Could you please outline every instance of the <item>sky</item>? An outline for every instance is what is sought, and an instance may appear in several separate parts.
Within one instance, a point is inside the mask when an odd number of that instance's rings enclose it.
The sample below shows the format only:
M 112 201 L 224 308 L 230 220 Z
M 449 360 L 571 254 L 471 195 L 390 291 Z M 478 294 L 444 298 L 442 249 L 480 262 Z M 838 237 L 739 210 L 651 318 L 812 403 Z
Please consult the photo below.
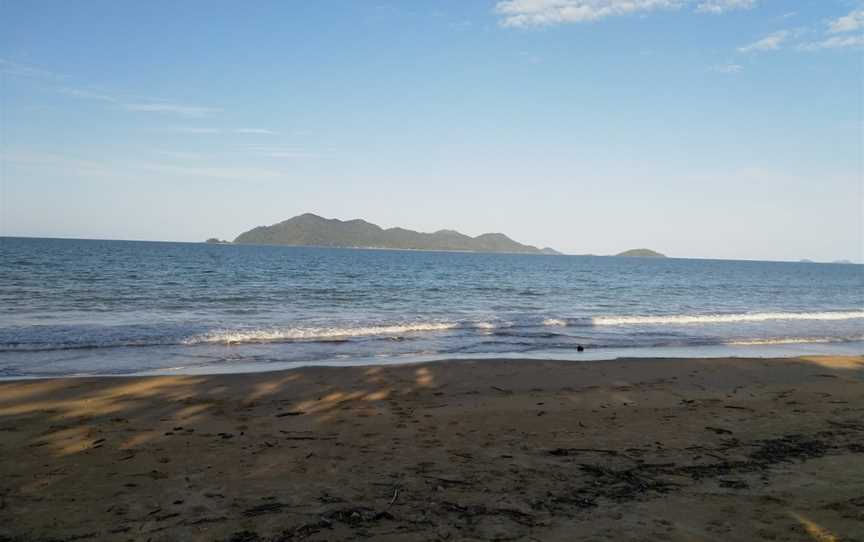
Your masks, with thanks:
M 864 261 L 864 2 L 848 0 L 485 0 L 93 1 L 0 0 L 0 235 L 186 241 L 233 237 L 255 226 L 275 223 L 305 212 L 427 231 L 450 228 L 472 235 L 502 231 L 518 241 L 572 253 L 607 254 L 644 246 L 673 256 L 744 259 Z

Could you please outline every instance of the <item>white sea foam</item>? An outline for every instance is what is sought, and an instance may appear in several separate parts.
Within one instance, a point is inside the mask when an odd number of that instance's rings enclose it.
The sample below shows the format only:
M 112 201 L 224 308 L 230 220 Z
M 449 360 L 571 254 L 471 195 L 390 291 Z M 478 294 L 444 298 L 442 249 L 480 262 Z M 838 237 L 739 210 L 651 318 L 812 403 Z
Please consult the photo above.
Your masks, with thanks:
M 675 325 L 752 322 L 760 322 L 786 320 L 813 321 L 834 321 L 864 319 L 864 311 L 848 311 L 846 312 L 824 312 L 790 313 L 783 312 L 765 313 L 719 314 L 697 315 L 632 316 L 599 316 L 591 319 L 592 325 L 603 326 L 632 325 L 654 325 L 671 324 Z
M 544 326 L 556 326 L 563 327 L 568 325 L 566 320 L 554 318 L 548 318 L 543 321 Z
M 743 339 L 726 342 L 727 345 L 740 346 L 778 345 L 807 344 L 821 344 L 843 342 L 851 342 L 864 341 L 864 336 L 859 337 L 836 338 L 828 337 L 800 337 L 778 338 Z
M 422 322 L 406 324 L 381 326 L 336 327 L 284 328 L 216 331 L 184 340 L 182 344 L 191 345 L 205 343 L 217 343 L 236 344 L 262 342 L 327 340 L 346 339 L 361 337 L 397 335 L 405 333 L 429 331 L 443 331 L 458 328 L 458 324 L 446 322 Z

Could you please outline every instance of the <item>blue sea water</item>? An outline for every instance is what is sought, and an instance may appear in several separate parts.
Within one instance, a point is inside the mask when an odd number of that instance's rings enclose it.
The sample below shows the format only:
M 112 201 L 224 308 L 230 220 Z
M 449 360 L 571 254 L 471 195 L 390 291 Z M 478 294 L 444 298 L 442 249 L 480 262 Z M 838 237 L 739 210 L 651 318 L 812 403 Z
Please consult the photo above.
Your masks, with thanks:
M 864 265 L 573 256 L 547 256 L 114 241 L 0 238 L 0 377 L 167 372 L 191 373 L 276 369 L 308 364 L 388 363 L 430 359 L 477 357 L 531 357 L 569 359 L 599 359 L 633 355 L 776 355 L 811 353 L 861 354 L 864 337 Z

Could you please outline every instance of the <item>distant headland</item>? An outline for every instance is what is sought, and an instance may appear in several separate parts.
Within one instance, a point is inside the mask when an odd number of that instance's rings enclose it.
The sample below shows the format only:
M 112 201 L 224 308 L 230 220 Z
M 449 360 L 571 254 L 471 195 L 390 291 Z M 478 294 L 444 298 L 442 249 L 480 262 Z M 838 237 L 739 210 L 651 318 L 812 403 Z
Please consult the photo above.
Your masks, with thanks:
M 259 226 L 241 234 L 234 240 L 234 244 L 251 244 L 330 247 L 337 248 L 358 248 L 445 251 L 458 251 L 557 255 L 561 254 L 553 249 L 521 244 L 500 233 L 488 233 L 472 237 L 453 230 L 442 230 L 432 233 L 424 233 L 397 227 L 386 229 L 361 219 L 348 220 L 330 219 L 310 213 L 306 213 L 269 226 Z M 213 244 L 222 242 L 214 238 L 206 241 Z
M 663 254 L 650 249 L 642 248 L 633 249 L 622 252 L 616 255 L 622 257 L 639 257 L 662 258 L 667 257 Z

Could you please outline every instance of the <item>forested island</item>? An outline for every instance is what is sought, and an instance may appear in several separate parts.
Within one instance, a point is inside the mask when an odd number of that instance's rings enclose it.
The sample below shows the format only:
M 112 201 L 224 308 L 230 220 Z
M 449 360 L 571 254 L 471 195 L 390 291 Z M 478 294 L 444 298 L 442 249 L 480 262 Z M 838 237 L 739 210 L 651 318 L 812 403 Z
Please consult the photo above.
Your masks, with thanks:
M 359 248 L 454 251 L 541 254 L 556 255 L 560 253 L 550 248 L 540 248 L 519 243 L 501 233 L 488 233 L 472 237 L 453 230 L 440 230 L 433 233 L 424 233 L 398 227 L 386 229 L 361 219 L 348 220 L 330 219 L 310 213 L 306 213 L 270 226 L 260 226 L 241 234 L 234 240 L 234 244 L 252 244 L 331 247 L 338 248 Z

